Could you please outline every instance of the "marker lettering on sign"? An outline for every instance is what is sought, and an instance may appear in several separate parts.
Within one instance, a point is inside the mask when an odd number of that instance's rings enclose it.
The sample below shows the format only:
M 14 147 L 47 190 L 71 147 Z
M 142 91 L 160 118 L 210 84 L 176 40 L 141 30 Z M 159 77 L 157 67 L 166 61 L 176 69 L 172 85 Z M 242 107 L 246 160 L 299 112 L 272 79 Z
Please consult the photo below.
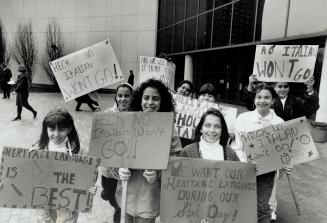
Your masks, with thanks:
M 31 203 L 32 207 L 54 207 L 65 208 L 69 206 L 71 201 L 70 200 L 68 196 L 76 195 L 76 200 L 74 206 L 74 210 L 79 210 L 79 206 L 80 200 L 81 198 L 86 199 L 86 194 L 87 194 L 86 190 L 82 190 L 74 188 L 67 188 L 60 190 L 56 188 L 34 187 L 32 193 L 32 199 Z
M 75 173 L 56 172 L 55 172 L 52 174 L 56 176 L 56 183 L 59 184 L 69 184 L 73 185 L 75 182 Z

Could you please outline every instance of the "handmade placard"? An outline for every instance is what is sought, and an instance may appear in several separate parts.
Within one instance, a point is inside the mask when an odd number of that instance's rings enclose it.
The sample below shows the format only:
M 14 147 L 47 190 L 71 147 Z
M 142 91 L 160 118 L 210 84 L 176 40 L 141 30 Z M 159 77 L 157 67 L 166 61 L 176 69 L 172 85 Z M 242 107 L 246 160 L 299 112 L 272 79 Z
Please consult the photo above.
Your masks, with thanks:
M 168 168 L 162 172 L 161 187 L 160 218 L 162 223 L 187 223 L 191 222 L 204 223 L 230 223 L 257 222 L 257 202 L 256 179 L 254 164 L 229 161 L 217 161 L 200 159 L 184 158 L 176 158 L 172 157 L 169 162 Z
M 87 212 L 91 211 L 93 200 L 93 195 L 89 192 L 89 188 L 94 187 L 97 179 L 97 168 L 101 159 L 95 157 L 75 155 L 70 156 L 68 153 L 52 152 L 45 150 L 31 150 L 22 148 L 8 147 L 3 148 L 0 174 L 2 187 L 0 190 L 0 206 L 9 208 L 56 209 L 60 209 L 77 210 L 83 212 Z

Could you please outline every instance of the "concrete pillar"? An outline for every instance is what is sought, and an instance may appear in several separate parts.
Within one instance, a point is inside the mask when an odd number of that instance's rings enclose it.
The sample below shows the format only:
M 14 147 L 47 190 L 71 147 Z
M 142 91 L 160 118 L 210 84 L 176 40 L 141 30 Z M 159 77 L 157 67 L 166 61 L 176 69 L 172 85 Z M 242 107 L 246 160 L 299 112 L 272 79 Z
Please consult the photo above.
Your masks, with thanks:
M 320 85 L 319 92 L 319 101 L 320 107 L 317 112 L 316 117 L 316 121 L 319 122 L 326 122 L 327 124 L 327 48 L 325 47 L 323 63 L 321 75 Z M 326 43 L 327 45 L 327 41 L 326 39 Z
M 185 55 L 185 59 L 184 74 L 184 80 L 188 80 L 192 82 L 193 82 L 193 64 L 192 57 L 189 55 Z

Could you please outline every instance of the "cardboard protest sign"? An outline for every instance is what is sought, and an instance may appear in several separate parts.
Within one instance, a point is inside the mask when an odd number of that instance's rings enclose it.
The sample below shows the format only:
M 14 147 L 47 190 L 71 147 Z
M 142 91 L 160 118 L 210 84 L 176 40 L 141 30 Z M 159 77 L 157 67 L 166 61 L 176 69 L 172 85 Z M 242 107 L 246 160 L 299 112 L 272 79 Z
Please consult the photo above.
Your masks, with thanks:
M 187 223 L 191 222 L 204 223 L 230 223 L 257 222 L 257 198 L 255 168 L 252 164 L 239 162 L 225 161 L 217 161 L 200 159 L 184 158 L 176 158 L 172 157 L 169 161 L 168 168 L 162 172 L 161 185 L 160 214 L 161 223 Z
M 241 135 L 241 139 L 243 142 L 248 161 L 255 161 L 258 165 L 258 175 L 273 171 L 279 169 L 281 169 L 284 164 L 295 165 L 310 161 L 319 158 L 319 155 L 309 131 L 305 117 L 302 117 L 285 122 L 281 124 L 269 126 L 265 128 L 246 133 Z
M 193 99 L 175 94 L 174 98 L 176 105 L 175 109 L 176 111 L 176 116 L 174 120 L 174 126 L 180 137 L 189 139 L 193 139 L 195 134 L 195 130 L 200 120 L 202 115 L 210 108 L 214 108 L 218 110 L 222 113 L 224 117 L 230 133 L 233 133 L 236 119 L 237 112 L 237 108 L 227 106 L 223 105 L 219 105 L 215 103 L 205 102 L 201 102 L 197 99 Z
M 93 116 L 92 129 L 89 154 L 101 158 L 101 162 L 100 166 L 109 167 L 125 167 L 137 169 L 165 169 L 167 166 L 172 134 L 173 113 L 157 112 L 105 112 L 101 113 L 98 113 Z
M 175 74 L 176 65 L 173 63 L 161 58 L 144 56 L 140 56 L 140 61 L 139 84 L 147 80 L 152 78 L 160 80 L 161 80 L 168 88 L 169 86 L 172 90 L 174 86 Z
M 89 191 L 89 188 L 95 186 L 97 175 L 97 168 L 101 159 L 95 157 L 75 155 L 71 156 L 67 153 L 53 152 L 46 150 L 32 150 L 20 148 L 8 147 L 4 147 L 2 155 L 0 177 L 1 175 L 1 182 L 3 186 L 0 191 L 0 206 L 11 208 L 23 208 L 44 209 L 48 208 L 57 209 L 61 209 L 78 210 L 82 212 L 88 212 L 92 210 L 93 196 Z
M 259 81 L 272 82 L 306 82 L 309 78 L 313 76 L 314 69 L 318 50 L 319 46 L 317 45 L 256 45 L 256 51 L 253 70 L 253 74 L 256 74 Z
M 122 73 L 114 52 L 109 40 L 108 39 L 60 58 L 49 63 L 52 71 L 55 76 L 63 96 L 66 102 L 95 90 L 123 81 L 124 77 Z

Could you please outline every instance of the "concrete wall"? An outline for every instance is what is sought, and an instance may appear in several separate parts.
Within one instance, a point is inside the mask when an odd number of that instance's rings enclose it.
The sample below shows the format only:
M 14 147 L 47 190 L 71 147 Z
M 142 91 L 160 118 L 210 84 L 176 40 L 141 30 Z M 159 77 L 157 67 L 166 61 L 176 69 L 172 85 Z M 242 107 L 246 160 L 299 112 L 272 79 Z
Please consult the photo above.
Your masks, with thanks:
M 11 47 L 15 37 L 19 22 L 24 23 L 31 19 L 38 52 L 38 58 L 35 71 L 34 83 L 50 84 L 43 69 L 40 65 L 42 57 L 45 51 L 46 34 L 45 33 L 50 18 L 54 17 L 60 22 L 65 45 L 64 49 L 65 55 L 103 40 L 109 38 L 121 67 L 123 72 L 127 78 L 129 74 L 129 70 L 133 70 L 137 81 L 139 69 L 139 58 L 141 55 L 154 56 L 156 49 L 156 37 L 158 0 L 0 0 L 0 17 L 5 28 L 10 48 Z M 15 62 L 12 59 L 9 66 L 15 75 L 17 75 Z

